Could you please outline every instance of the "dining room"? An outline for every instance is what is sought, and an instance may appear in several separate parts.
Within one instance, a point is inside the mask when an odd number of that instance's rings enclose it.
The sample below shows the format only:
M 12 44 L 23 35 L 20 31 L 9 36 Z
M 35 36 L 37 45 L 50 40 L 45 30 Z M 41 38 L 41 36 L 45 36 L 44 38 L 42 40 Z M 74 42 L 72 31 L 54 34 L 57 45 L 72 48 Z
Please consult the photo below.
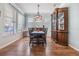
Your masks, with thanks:
M 3 3 L 1 4 L 0 2 L 0 13 L 1 15 L 0 20 L 1 18 L 0 22 L 1 22 L 0 28 L 0 32 L 2 35 L 0 37 L 0 56 L 73 56 L 71 55 L 75 56 L 79 55 L 78 49 L 77 48 L 79 47 L 78 44 L 79 44 L 77 39 L 79 38 L 77 35 L 78 33 L 79 35 L 78 30 L 78 26 L 77 24 L 79 24 L 78 20 L 79 18 L 77 15 L 79 14 L 78 11 L 79 10 L 78 7 L 79 4 L 72 4 L 56 3 Z M 75 24 L 73 24 L 74 22 Z

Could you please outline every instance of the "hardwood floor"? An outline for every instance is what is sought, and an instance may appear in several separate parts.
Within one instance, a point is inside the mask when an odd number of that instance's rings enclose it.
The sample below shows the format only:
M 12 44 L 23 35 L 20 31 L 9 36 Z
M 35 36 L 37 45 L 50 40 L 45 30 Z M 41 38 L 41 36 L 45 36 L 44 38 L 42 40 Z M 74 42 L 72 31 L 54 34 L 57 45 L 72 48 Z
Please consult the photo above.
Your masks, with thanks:
M 46 47 L 39 45 L 41 46 L 37 46 L 29 47 L 29 37 L 19 40 L 12 44 L 0 50 L 0 56 L 79 56 L 79 52 L 76 51 L 70 47 L 66 46 L 62 46 L 53 42 L 51 39 L 52 38 L 47 38 L 47 43 Z

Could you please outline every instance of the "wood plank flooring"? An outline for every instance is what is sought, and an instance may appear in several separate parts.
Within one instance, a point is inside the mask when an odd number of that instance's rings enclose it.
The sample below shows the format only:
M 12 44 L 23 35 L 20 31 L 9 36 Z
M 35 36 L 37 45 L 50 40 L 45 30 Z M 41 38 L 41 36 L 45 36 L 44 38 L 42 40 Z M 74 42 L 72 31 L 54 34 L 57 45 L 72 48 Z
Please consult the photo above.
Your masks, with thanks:
M 47 38 L 47 45 L 45 47 L 40 45 L 38 46 L 29 47 L 29 39 L 30 41 L 29 37 L 25 37 L 27 38 L 21 39 L 6 47 L 0 50 L 0 56 L 79 56 L 79 52 L 75 51 L 75 50 L 68 46 L 62 46 L 53 42 L 51 39 L 52 38 Z

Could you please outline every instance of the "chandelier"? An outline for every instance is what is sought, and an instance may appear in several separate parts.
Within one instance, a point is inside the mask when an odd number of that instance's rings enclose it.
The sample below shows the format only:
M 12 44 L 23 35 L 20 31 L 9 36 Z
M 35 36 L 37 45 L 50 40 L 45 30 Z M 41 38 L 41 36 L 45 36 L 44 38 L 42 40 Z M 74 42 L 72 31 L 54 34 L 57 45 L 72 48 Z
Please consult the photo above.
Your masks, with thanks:
M 40 5 L 38 3 L 37 8 L 38 6 L 37 11 L 37 15 L 34 17 L 36 21 L 42 20 L 42 16 L 40 15 L 39 10 Z

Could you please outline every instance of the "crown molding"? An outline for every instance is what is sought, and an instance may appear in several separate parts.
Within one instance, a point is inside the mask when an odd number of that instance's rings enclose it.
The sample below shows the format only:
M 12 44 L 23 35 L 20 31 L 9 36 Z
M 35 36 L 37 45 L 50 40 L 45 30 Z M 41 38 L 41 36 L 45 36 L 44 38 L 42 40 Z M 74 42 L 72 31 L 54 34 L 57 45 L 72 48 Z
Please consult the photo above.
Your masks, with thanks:
M 24 15 L 23 9 L 22 11 L 20 7 L 19 7 L 14 3 L 9 3 L 9 4 L 22 14 Z

